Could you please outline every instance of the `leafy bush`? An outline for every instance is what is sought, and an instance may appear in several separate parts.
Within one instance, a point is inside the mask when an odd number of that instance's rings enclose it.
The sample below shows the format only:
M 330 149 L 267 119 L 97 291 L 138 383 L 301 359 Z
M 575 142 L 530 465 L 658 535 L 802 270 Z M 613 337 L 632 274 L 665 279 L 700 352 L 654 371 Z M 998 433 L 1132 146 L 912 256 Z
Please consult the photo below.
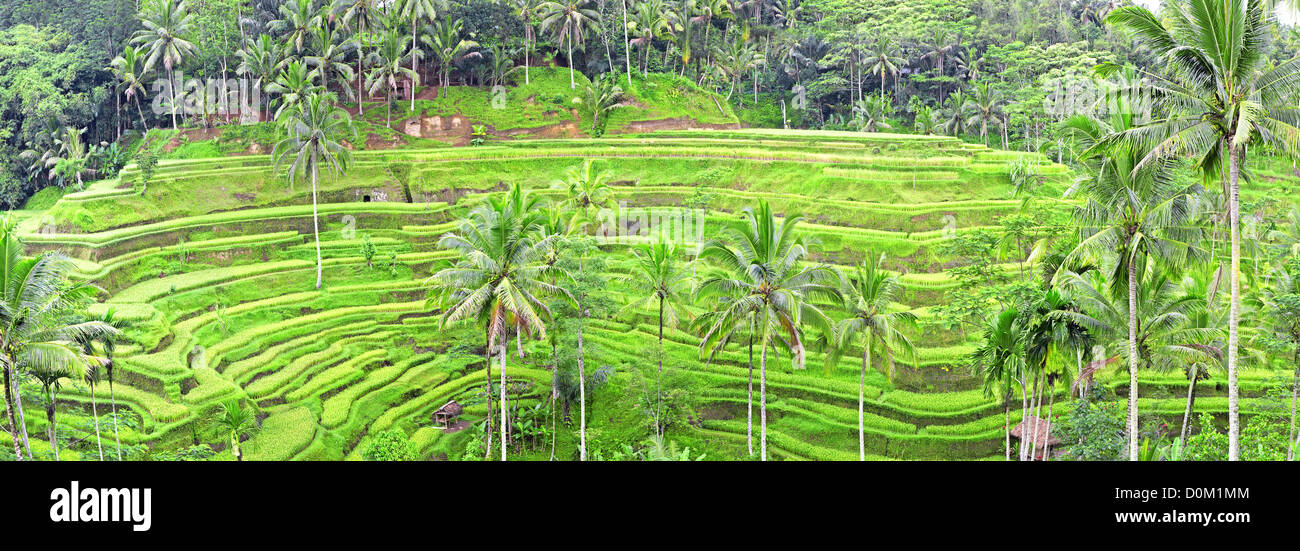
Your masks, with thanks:
M 414 448 L 405 432 L 394 429 L 379 433 L 372 438 L 362 451 L 363 458 L 369 461 L 411 461 L 416 459 Z

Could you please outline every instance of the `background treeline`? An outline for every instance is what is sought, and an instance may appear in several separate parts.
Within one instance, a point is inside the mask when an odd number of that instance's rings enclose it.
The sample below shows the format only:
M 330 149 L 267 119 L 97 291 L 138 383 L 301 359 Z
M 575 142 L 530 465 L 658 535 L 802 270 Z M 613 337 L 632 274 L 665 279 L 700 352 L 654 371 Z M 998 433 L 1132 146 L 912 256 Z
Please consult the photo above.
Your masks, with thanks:
M 253 76 L 268 84 L 289 71 L 290 62 L 328 55 L 338 75 L 322 75 L 321 82 L 343 82 L 370 73 L 388 57 L 400 57 L 390 76 L 402 81 L 414 50 L 421 85 L 486 85 L 523 79 L 521 65 L 571 67 L 593 78 L 602 73 L 677 73 L 727 97 L 745 122 L 753 125 L 953 134 L 1013 149 L 1041 151 L 1059 159 L 1069 150 L 1060 137 L 1060 119 L 1043 109 L 1052 78 L 1091 74 L 1098 63 L 1113 62 L 1150 66 L 1151 57 L 1102 23 L 1106 14 L 1130 0 L 590 0 L 569 4 L 529 0 L 428 0 L 433 14 L 412 17 L 410 0 L 12 0 L 0 7 L 0 206 L 15 207 L 44 185 L 79 185 L 89 171 L 124 165 L 130 153 L 109 150 L 109 144 L 141 128 L 171 125 L 171 117 L 153 113 L 154 80 L 166 77 L 165 64 L 149 57 L 151 44 L 132 40 L 155 5 L 184 6 L 185 20 L 178 37 L 195 47 L 181 53 L 174 68 L 190 78 Z M 1290 59 L 1300 41 L 1292 27 L 1273 25 L 1265 49 L 1271 59 Z M 276 49 L 271 73 L 241 72 L 239 67 L 264 34 Z M 387 30 L 410 28 L 391 53 L 384 48 Z M 120 61 L 128 45 L 140 52 L 128 78 Z M 339 83 L 341 99 L 355 101 L 350 88 Z

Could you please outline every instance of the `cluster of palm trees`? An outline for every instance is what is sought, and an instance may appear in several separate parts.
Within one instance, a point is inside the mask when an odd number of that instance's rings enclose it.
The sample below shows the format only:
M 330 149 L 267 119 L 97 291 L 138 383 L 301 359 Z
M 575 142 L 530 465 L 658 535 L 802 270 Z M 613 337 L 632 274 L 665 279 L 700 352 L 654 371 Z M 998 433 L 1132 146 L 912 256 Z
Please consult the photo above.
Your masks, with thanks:
M 808 261 L 811 243 L 799 230 L 800 217 L 780 218 L 765 201 L 744 210 L 743 221 L 700 247 L 697 260 L 686 262 L 684 249 L 661 234 L 632 248 L 632 270 L 621 277 L 647 292 L 629 301 L 613 317 L 635 316 L 647 310 L 657 311 L 656 396 L 651 415 L 656 437 L 662 438 L 665 429 L 662 395 L 664 330 L 688 320 L 690 329 L 700 335 L 700 358 L 710 361 L 729 344 L 745 343 L 750 352 L 748 450 L 754 456 L 753 419 L 754 346 L 758 346 L 760 458 L 767 459 L 767 371 L 769 352 L 784 351 L 797 369 L 803 367 L 809 346 L 827 350 L 828 370 L 850 347 L 863 346 L 859 412 L 861 418 L 866 369 L 871 369 L 873 349 L 889 359 L 891 379 L 895 351 L 911 354 L 914 348 L 903 330 L 915 317 L 891 306 L 899 285 L 896 276 L 881 271 L 878 259 L 870 258 L 852 273 L 842 274 L 832 266 Z M 473 322 L 483 330 L 488 389 L 492 387 L 490 355 L 495 354 L 500 372 L 500 433 L 502 460 L 506 457 L 509 420 L 506 416 L 507 340 L 513 335 L 522 354 L 523 339 L 548 339 L 547 327 L 554 315 L 542 298 L 552 295 L 572 304 L 580 319 L 593 313 L 565 288 L 573 276 L 556 261 L 576 234 L 590 233 L 591 209 L 610 203 L 609 175 L 592 170 L 590 161 L 582 163 L 555 186 L 566 194 L 562 202 L 549 206 L 517 184 L 502 196 L 493 198 L 470 213 L 455 230 L 441 238 L 439 246 L 459 252 L 456 262 L 428 277 L 429 307 L 441 309 L 442 323 Z M 587 458 L 585 427 L 585 370 L 581 322 L 576 331 L 580 398 L 579 457 Z M 490 455 L 494 419 L 489 401 L 488 451 Z M 848 318 L 836 324 L 826 312 L 844 311 Z M 704 308 L 704 314 L 691 315 L 695 306 Z
M 1066 194 L 1085 200 L 1074 215 L 1080 230 L 1078 245 L 1061 259 L 1044 285 L 1062 301 L 1047 311 L 1023 305 L 1010 306 L 990 320 L 985 342 L 976 357 L 989 387 L 1009 399 L 1016 384 L 1027 405 L 1034 397 L 1027 384 L 1042 377 L 1042 362 L 1035 361 L 1035 343 L 1046 337 L 1057 352 L 1075 352 L 1078 378 L 1086 381 L 1095 370 L 1112 361 L 1126 362 L 1130 371 L 1127 433 L 1129 459 L 1138 460 L 1138 369 L 1178 366 L 1189 376 L 1188 413 L 1184 418 L 1184 436 L 1196 382 L 1209 366 L 1224 366 L 1228 380 L 1229 460 L 1240 459 L 1239 370 L 1241 351 L 1239 324 L 1242 305 L 1239 185 L 1248 146 L 1295 156 L 1300 145 L 1300 114 L 1294 95 L 1300 80 L 1300 58 L 1271 67 L 1260 53 L 1267 19 L 1261 0 L 1192 0 L 1168 5 L 1169 26 L 1143 7 L 1123 7 L 1110 12 L 1106 22 L 1125 29 L 1167 64 L 1168 71 L 1140 71 L 1155 107 L 1148 123 L 1139 124 L 1135 107 L 1121 104 L 1105 119 L 1077 115 L 1062 126 L 1083 145 L 1086 173 Z M 1192 157 L 1205 182 L 1222 182 L 1222 193 L 1207 192 L 1201 185 L 1181 182 L 1175 175 L 1180 158 Z M 1230 227 L 1227 255 L 1207 237 L 1206 225 Z M 1106 352 L 1084 367 L 1082 360 L 1088 342 L 1100 343 Z M 1045 325 L 1065 324 L 1040 337 L 1034 333 Z M 1225 279 L 1228 287 L 1226 305 L 1219 290 Z M 1288 280 L 1278 268 L 1277 283 Z M 1286 240 L 1277 243 L 1286 254 Z
M 111 390 L 113 378 L 113 344 L 119 332 L 112 313 L 97 317 L 85 315 L 86 308 L 102 290 L 88 284 L 71 282 L 67 276 L 74 265 L 67 257 L 49 252 L 27 257 L 15 230 L 15 222 L 7 216 L 0 223 L 0 364 L 3 374 L 7 426 L 17 460 L 34 460 L 26 426 L 21 381 L 31 379 L 40 385 L 47 421 L 47 436 L 53 459 L 59 460 L 59 448 L 57 426 L 58 392 L 66 381 L 85 382 L 90 385 L 99 459 L 104 460 L 94 386 L 102 374 L 106 372 Z M 116 403 L 113 407 L 114 436 L 117 443 L 117 459 L 121 459 L 120 443 L 118 439 Z

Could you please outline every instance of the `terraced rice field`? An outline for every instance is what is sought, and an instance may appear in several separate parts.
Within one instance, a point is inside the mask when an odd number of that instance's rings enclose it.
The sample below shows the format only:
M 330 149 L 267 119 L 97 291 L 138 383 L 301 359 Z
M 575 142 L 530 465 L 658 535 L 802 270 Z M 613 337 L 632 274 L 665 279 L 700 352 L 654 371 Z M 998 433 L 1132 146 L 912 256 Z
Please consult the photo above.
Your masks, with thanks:
M 162 162 L 146 186 L 135 167 L 62 198 L 49 212 L 25 213 L 21 228 L 30 249 L 60 249 L 77 259 L 77 276 L 97 283 L 110 293 L 97 310 L 111 309 L 132 323 L 118 352 L 119 376 L 111 399 L 106 384 L 96 388 L 101 411 L 110 399 L 138 421 L 121 435 L 123 442 L 164 448 L 188 445 L 220 400 L 241 396 L 259 405 L 262 428 L 246 445 L 248 459 L 353 459 L 373 432 L 397 428 L 408 432 L 423 458 L 457 458 L 471 431 L 444 432 L 431 424 L 430 413 L 451 398 L 468 405 L 463 419 L 478 421 L 486 414 L 481 335 L 468 326 L 439 327 L 437 313 L 426 307 L 423 279 L 451 254 L 436 247 L 438 237 L 479 200 L 513 182 L 557 198 L 552 182 L 586 159 L 612 173 L 616 199 L 630 208 L 670 208 L 707 194 L 706 238 L 736 219 L 739 210 L 766 198 L 780 213 L 805 215 L 805 229 L 821 242 L 814 258 L 845 267 L 860 261 L 866 249 L 886 253 L 886 267 L 904 272 L 904 307 L 924 316 L 953 284 L 942 269 L 952 261 L 936 248 L 946 233 L 996 227 L 998 218 L 1021 208 L 1012 196 L 1007 164 L 1022 159 L 1034 160 L 1047 181 L 1044 196 L 1058 197 L 1073 175 L 1039 155 L 997 151 L 942 137 L 820 132 L 742 131 L 682 131 L 591 140 L 521 140 L 478 147 L 355 151 L 355 164 L 345 177 L 325 176 L 320 190 L 324 286 L 316 290 L 309 186 L 299 182 L 292 190 L 265 155 Z M 921 350 L 912 364 L 900 364 L 893 383 L 878 371 L 867 375 L 867 453 L 878 459 L 984 459 L 1002 456 L 1003 406 L 983 394 L 963 364 L 974 345 L 957 333 L 926 330 L 913 335 Z M 783 459 L 856 459 L 858 362 L 852 355 L 823 372 L 821 355 L 812 353 L 803 371 L 779 355 L 768 362 L 769 447 Z M 747 351 L 735 344 L 706 364 L 698 356 L 698 336 L 671 329 L 665 335 L 666 368 L 701 389 L 694 426 L 673 429 L 669 437 L 719 460 L 745 457 Z M 636 370 L 648 369 L 645 352 L 655 338 L 654 314 L 647 311 L 638 319 L 596 319 L 588 327 L 589 365 L 614 367 L 613 383 L 594 393 L 588 421 L 596 442 L 626 418 Z M 549 345 L 529 341 L 523 360 L 512 354 L 508 372 L 524 405 L 550 394 L 551 375 L 541 358 Z M 1153 374 L 1143 379 L 1144 410 L 1182 414 L 1182 377 Z M 615 276 L 630 270 L 625 244 L 607 244 L 610 287 L 626 298 L 639 291 Z M 1227 411 L 1217 379 L 1202 385 L 1201 411 Z M 69 403 L 90 404 L 89 388 L 73 383 L 60 394 Z M 1242 378 L 1247 392 L 1268 374 L 1246 370 Z M 365 236 L 377 250 L 372 267 L 360 254 Z M 556 444 L 566 458 L 576 439 L 565 432 Z M 1063 209 L 1069 203 L 1045 198 L 1035 208 Z M 1126 384 L 1127 378 L 1106 373 L 1102 384 Z

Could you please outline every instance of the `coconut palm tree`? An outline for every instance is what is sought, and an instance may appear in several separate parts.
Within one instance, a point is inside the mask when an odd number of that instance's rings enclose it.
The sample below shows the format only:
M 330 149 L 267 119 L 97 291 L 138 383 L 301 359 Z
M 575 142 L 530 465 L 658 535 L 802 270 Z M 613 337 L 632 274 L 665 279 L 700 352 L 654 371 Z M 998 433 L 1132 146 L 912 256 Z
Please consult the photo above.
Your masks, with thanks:
M 244 408 L 240 403 L 238 398 L 233 398 L 221 403 L 222 408 L 216 418 L 216 423 L 219 428 L 230 440 L 232 452 L 238 462 L 243 460 L 240 444 L 242 437 L 256 430 L 256 422 L 254 414 L 250 408 Z
M 691 318 L 685 307 L 691 286 L 691 275 L 684 265 L 677 263 L 677 247 L 661 233 L 654 242 L 637 246 L 633 251 L 634 269 L 629 278 L 635 282 L 638 288 L 650 290 L 649 294 L 629 302 L 619 315 L 623 315 L 633 310 L 642 310 L 658 306 L 657 362 L 658 366 L 656 381 L 656 434 L 662 434 L 662 400 L 660 381 L 663 371 L 663 331 L 665 327 L 675 328 L 682 317 Z
M 970 97 L 969 109 L 970 113 L 966 122 L 966 126 L 973 126 L 977 121 L 980 125 L 980 135 L 985 145 L 988 145 L 987 135 L 989 122 L 999 122 L 1005 115 L 1003 111 L 1004 99 L 1000 92 L 992 88 L 987 81 L 976 85 L 973 96 Z
M 288 161 L 289 181 L 291 188 L 296 177 L 300 172 L 309 176 L 312 185 L 313 223 L 317 260 L 317 275 L 315 288 L 320 289 L 322 281 L 322 262 L 320 250 L 317 192 L 320 167 L 322 163 L 333 172 L 342 175 L 347 169 L 351 160 L 350 152 L 337 140 L 345 134 L 356 135 L 351 118 L 343 109 L 337 107 L 332 94 L 317 92 L 312 94 L 298 107 L 285 111 L 280 121 L 289 135 L 275 146 L 272 154 L 277 171 Z
M 915 349 L 910 339 L 900 330 L 902 326 L 914 324 L 916 317 L 911 312 L 894 310 L 892 305 L 900 288 L 898 278 L 880 269 L 880 259 L 868 250 L 865 262 L 855 267 L 853 274 L 846 278 L 842 287 L 843 308 L 849 315 L 835 325 L 832 352 L 827 355 L 827 370 L 837 365 L 841 355 L 857 341 L 862 343 L 863 353 L 859 381 L 859 399 L 858 403 L 860 460 L 865 461 L 864 399 L 866 371 L 872 367 L 872 349 L 876 348 L 884 354 L 888 367 L 885 373 L 892 382 L 894 374 L 895 351 L 915 357 Z
M 413 84 L 418 82 L 418 75 L 411 69 L 404 66 L 406 57 L 415 55 L 403 36 L 393 29 L 384 34 L 377 50 L 371 53 L 370 60 L 371 72 L 366 76 L 367 92 L 372 97 L 383 87 L 388 88 L 386 107 L 387 126 L 391 129 L 391 108 L 396 96 L 399 82 L 402 77 L 410 79 Z M 414 93 L 414 88 L 412 88 L 412 98 Z
M 454 265 L 436 272 L 425 281 L 426 286 L 432 287 L 438 303 L 445 305 L 440 322 L 442 326 L 464 320 L 476 320 L 485 327 L 487 349 L 500 351 L 501 460 L 506 460 L 507 419 L 506 390 L 506 344 L 508 330 L 514 326 L 520 338 L 534 336 L 545 339 L 550 310 L 538 297 L 543 294 L 568 295 L 561 287 L 545 281 L 557 268 L 545 260 L 557 236 L 538 237 L 545 217 L 539 198 L 525 193 L 517 182 L 503 197 L 493 197 L 460 222 L 456 230 L 439 239 L 439 247 L 456 251 L 460 256 Z
M 422 53 L 419 49 L 418 44 L 417 27 L 424 21 L 434 21 L 437 17 L 437 9 L 441 3 L 437 0 L 401 0 L 400 11 L 401 16 L 409 20 L 411 32 L 410 42 L 411 46 L 411 73 L 418 76 L 418 60 Z M 414 112 L 414 103 L 416 92 L 414 80 L 411 89 L 410 110 Z
M 251 39 L 247 40 L 242 48 L 236 52 L 236 56 L 240 58 L 240 62 L 236 68 L 236 74 L 243 76 L 250 76 L 256 80 L 259 86 L 264 89 L 268 88 L 279 74 L 287 62 L 279 45 L 268 35 L 262 34 L 255 40 Z M 266 115 L 267 120 L 271 119 L 270 107 L 268 103 Z
M 339 21 L 345 28 L 352 29 L 355 34 L 355 41 L 357 48 L 357 68 L 355 73 L 357 80 L 357 98 L 359 113 L 364 114 L 363 76 L 365 73 L 363 64 L 367 56 L 365 50 L 368 29 L 378 16 L 375 0 L 335 0 L 330 7 L 329 19 L 333 21 Z
M 834 333 L 831 322 L 819 306 L 839 299 L 839 276 L 827 265 L 806 266 L 803 262 L 808 253 L 807 243 L 796 231 L 802 217 L 794 216 L 779 221 L 766 201 L 760 201 L 758 208 L 746 208 L 742 225 L 724 230 L 721 240 L 711 241 L 703 247 L 699 258 L 709 258 L 721 267 L 721 271 L 705 278 L 697 290 L 697 297 L 736 297 L 720 303 L 725 310 L 711 318 L 700 345 L 702 353 L 711 354 L 724 344 L 738 324 L 751 315 L 756 315 L 755 333 L 760 342 L 760 453 L 762 460 L 766 461 L 766 369 L 768 348 L 775 345 L 789 349 L 796 369 L 803 368 L 805 359 L 804 326 L 811 326 L 828 338 Z
M 1270 285 L 1263 290 L 1261 299 L 1263 310 L 1269 314 L 1266 318 L 1266 325 L 1274 337 L 1293 346 L 1292 361 L 1295 365 L 1293 376 L 1293 388 L 1288 446 L 1287 461 L 1293 461 L 1295 457 L 1297 409 L 1297 404 L 1300 399 L 1300 261 L 1293 259 L 1290 268 L 1279 266 Z
M 951 135 L 960 137 L 968 131 L 967 122 L 971 105 L 970 96 L 960 89 L 947 96 L 940 112 L 942 120 L 942 127 Z
M 1112 293 L 1128 293 L 1129 332 L 1130 386 L 1128 427 L 1130 460 L 1137 461 L 1137 371 L 1142 362 L 1138 347 L 1140 305 L 1138 283 L 1151 260 L 1165 266 L 1182 266 L 1205 255 L 1200 247 L 1201 231 L 1196 225 L 1196 199 L 1201 186 L 1180 184 L 1170 177 L 1172 158 L 1145 165 L 1140 164 L 1148 153 L 1135 147 L 1112 146 L 1107 138 L 1133 128 L 1134 115 L 1130 109 L 1116 109 L 1108 122 L 1081 115 L 1067 120 L 1062 131 L 1074 136 L 1085 149 L 1086 172 L 1066 193 L 1066 197 L 1080 196 L 1087 202 L 1075 210 L 1074 216 L 1079 226 L 1081 240 L 1063 264 L 1070 265 L 1087 255 L 1097 258 L 1107 257 L 1114 270 L 1110 275 Z
M 89 355 L 93 355 L 93 345 L 98 344 L 102 353 L 104 373 L 110 389 L 110 405 L 112 414 L 116 456 L 118 461 L 122 460 L 119 431 L 114 388 L 115 348 L 123 330 L 132 326 L 131 322 L 118 317 L 113 308 L 109 308 L 100 314 L 88 316 L 89 321 L 97 321 L 117 331 L 106 331 L 99 334 L 94 338 L 82 338 L 83 352 Z M 96 368 L 100 365 L 92 362 L 91 367 Z M 92 385 L 92 403 L 93 405 L 94 389 Z
M 870 64 L 868 72 L 872 74 L 879 74 L 881 82 L 880 97 L 884 98 L 886 77 L 892 75 L 897 76 L 900 72 L 900 65 L 905 64 L 906 60 L 901 57 L 901 53 L 895 40 L 890 36 L 883 34 L 878 34 L 875 39 L 874 45 L 866 52 L 865 62 Z
M 479 44 L 473 40 L 460 38 L 463 27 L 463 20 L 457 19 L 452 21 L 435 21 L 433 25 L 425 27 L 425 34 L 420 38 L 430 49 L 436 58 L 440 61 L 442 69 L 442 79 L 441 85 L 445 87 L 451 85 L 449 75 L 454 63 L 465 59 L 480 58 L 482 53 L 474 50 L 479 49 Z
M 538 14 L 539 0 L 513 0 L 513 6 L 523 23 L 524 37 L 523 45 L 525 81 L 526 85 L 531 83 L 529 70 L 530 66 L 530 55 L 536 48 L 535 19 Z
M 1226 177 L 1225 194 L 1228 198 L 1231 239 L 1230 306 L 1228 346 L 1229 460 L 1240 460 L 1240 433 L 1238 376 L 1240 303 L 1240 246 L 1239 179 L 1246 160 L 1246 147 L 1251 144 L 1267 144 L 1295 158 L 1300 147 L 1300 112 L 1293 97 L 1300 80 L 1300 58 L 1293 58 L 1270 69 L 1267 52 L 1273 15 L 1265 8 L 1266 0 L 1188 0 L 1169 3 L 1170 9 L 1162 13 L 1169 26 L 1144 7 L 1128 6 L 1114 9 L 1105 17 L 1108 24 L 1129 30 L 1138 43 L 1154 51 L 1166 73 L 1143 72 L 1143 89 L 1152 92 L 1162 115 L 1146 125 L 1130 129 L 1112 140 L 1143 143 L 1143 165 L 1175 155 L 1190 153 L 1198 156 L 1198 166 L 1207 179 Z
M 1062 313 L 1079 311 L 1068 294 L 1050 288 L 1031 299 L 1024 309 L 1030 317 L 1025 326 L 1023 341 L 1026 371 L 1034 380 L 1034 390 L 1030 395 L 1029 403 L 1033 409 L 1033 424 L 1026 427 L 1029 440 L 1030 461 L 1034 459 L 1031 452 L 1036 452 L 1040 447 L 1044 448 L 1042 456 L 1044 460 L 1049 459 L 1046 443 L 1037 442 L 1041 431 L 1037 423 L 1041 420 L 1042 392 L 1050 395 L 1047 418 L 1050 436 L 1051 419 L 1055 396 L 1054 388 L 1056 381 L 1065 375 L 1070 362 L 1062 361 L 1062 356 L 1073 355 L 1077 361 L 1082 358 L 1082 353 L 1091 346 L 1091 337 L 1086 328 Z M 1055 366 L 1049 363 L 1054 358 L 1058 359 Z
M 591 7 L 591 0 L 565 0 L 564 2 L 550 1 L 543 3 L 537 8 L 541 16 L 541 30 L 555 34 L 557 44 L 564 48 L 567 42 L 568 62 L 571 80 L 571 89 L 576 88 L 573 65 L 572 53 L 575 45 L 582 45 L 587 28 L 600 24 L 601 17 L 599 12 Z
M 1143 277 L 1130 283 L 1128 297 L 1113 292 L 1114 282 L 1094 271 L 1087 277 L 1064 269 L 1058 276 L 1059 286 L 1069 292 L 1081 311 L 1062 311 L 1058 315 L 1085 328 L 1097 342 L 1110 343 L 1110 355 L 1128 362 L 1130 373 L 1130 397 L 1128 427 L 1130 446 L 1130 460 L 1134 460 L 1137 427 L 1136 390 L 1137 382 L 1136 373 L 1139 368 L 1166 370 L 1178 369 L 1190 362 L 1213 361 L 1213 353 L 1204 345 L 1214 339 L 1218 330 L 1211 327 L 1197 327 L 1190 319 L 1205 307 L 1204 298 L 1187 293 L 1166 274 L 1149 265 L 1137 270 Z M 1121 259 L 1115 257 L 1110 263 L 1119 263 Z
M 649 53 L 653 48 L 653 40 L 671 32 L 671 28 L 662 0 L 651 0 L 635 4 L 635 14 L 632 21 L 625 23 L 625 30 L 637 38 L 629 40 L 629 51 L 633 45 L 643 48 L 642 72 L 644 77 L 648 76 L 648 67 Z
M 146 95 L 144 80 L 147 75 L 145 71 L 144 57 L 145 53 L 126 44 L 123 49 L 123 53 L 112 60 L 109 69 L 119 82 L 117 93 L 124 96 L 128 104 L 134 100 L 141 122 L 142 130 L 148 127 L 140 103 L 140 98 Z
M 174 131 L 178 127 L 176 119 L 176 88 L 178 87 L 173 78 L 173 70 L 187 59 L 196 55 L 198 51 L 194 44 L 182 37 L 189 35 L 193 15 L 189 13 L 184 0 L 153 0 L 140 14 L 140 20 L 143 27 L 134 34 L 132 42 L 147 48 L 148 56 L 143 68 L 142 74 L 154 69 L 160 61 L 168 76 L 171 99 L 170 106 Z
M 1005 460 L 1010 462 L 1010 433 L 1011 429 L 1010 406 L 1014 390 L 1013 385 L 1024 380 L 1024 348 L 1022 318 L 1020 311 L 1014 306 L 1002 310 L 995 316 L 991 317 L 984 332 L 983 341 L 971 357 L 975 372 L 983 380 L 983 389 L 986 396 L 993 396 L 996 391 L 1004 403 Z M 1022 382 L 1020 390 L 1022 395 L 1026 392 Z
M 351 99 L 355 98 L 350 84 L 355 75 L 347 57 L 358 46 L 351 38 L 344 37 L 328 24 L 324 24 L 314 32 L 313 49 L 312 53 L 304 58 L 305 64 L 314 68 L 317 76 L 315 80 L 328 90 L 331 82 L 337 83 L 339 89 Z

